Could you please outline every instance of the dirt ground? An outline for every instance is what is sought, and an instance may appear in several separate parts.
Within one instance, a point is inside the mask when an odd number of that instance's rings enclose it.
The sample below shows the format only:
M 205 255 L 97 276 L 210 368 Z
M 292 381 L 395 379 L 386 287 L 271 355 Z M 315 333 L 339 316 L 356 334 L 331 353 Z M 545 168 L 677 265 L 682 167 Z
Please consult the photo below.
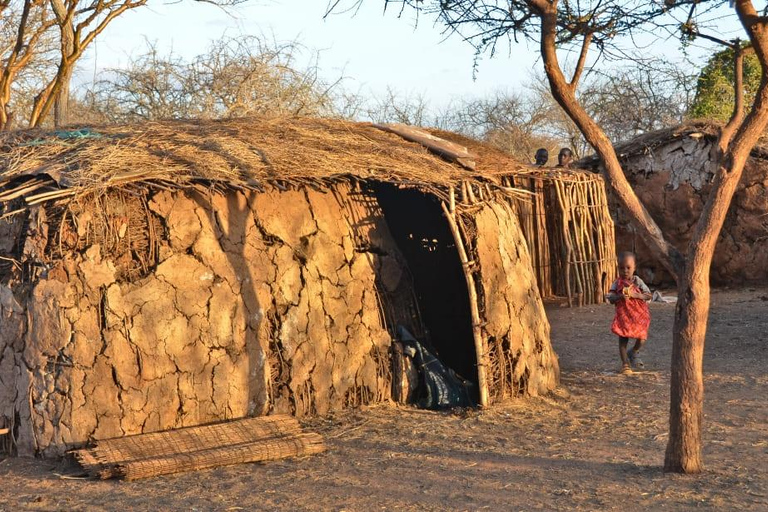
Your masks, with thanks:
M 673 306 L 654 304 L 651 338 L 644 356 L 648 372 L 631 376 L 617 376 L 618 360 L 616 343 L 607 330 L 613 313 L 610 306 L 575 309 L 550 306 L 553 340 L 562 364 L 562 387 L 553 396 L 532 400 L 515 400 L 480 413 L 436 413 L 386 406 L 353 411 L 307 424 L 327 437 L 329 452 L 312 458 L 259 465 L 246 465 L 136 482 L 78 480 L 78 469 L 59 463 L 37 460 L 7 459 L 0 462 L 0 510 L 280 510 L 328 510 L 343 511 L 394 510 L 768 510 L 768 378 L 765 334 L 768 329 L 768 289 L 715 292 L 705 358 L 706 385 L 705 442 L 706 473 L 695 477 L 662 474 L 661 467 L 666 441 L 670 347 Z

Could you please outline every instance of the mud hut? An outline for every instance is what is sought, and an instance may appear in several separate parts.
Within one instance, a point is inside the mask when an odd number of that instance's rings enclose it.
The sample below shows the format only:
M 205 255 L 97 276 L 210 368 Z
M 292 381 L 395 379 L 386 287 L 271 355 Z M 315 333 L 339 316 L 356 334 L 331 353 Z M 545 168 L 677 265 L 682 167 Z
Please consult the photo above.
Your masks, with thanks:
M 625 172 L 632 186 L 668 239 L 680 248 L 688 244 L 707 197 L 716 168 L 711 156 L 715 149 L 718 126 L 704 123 L 692 123 L 643 135 L 617 148 Z M 758 145 L 752 153 L 724 224 L 713 260 L 711 280 L 714 285 L 730 285 L 748 283 L 764 284 L 768 282 L 768 184 L 766 177 L 768 165 L 768 148 Z M 616 224 L 616 237 L 619 250 L 634 250 L 638 255 L 638 272 L 648 284 L 667 285 L 674 283 L 670 275 L 652 255 L 620 207 L 614 203 L 611 208 Z M 597 161 L 587 162 L 591 168 L 598 169 Z
M 548 324 L 517 213 L 521 192 L 500 177 L 525 168 L 498 168 L 499 162 L 480 153 L 470 166 L 451 163 L 415 143 L 367 124 L 298 119 L 265 121 L 172 122 L 65 132 L 15 132 L 0 140 L 0 284 L 0 427 L 11 428 L 5 441 L 19 454 L 55 455 L 88 441 L 281 411 L 301 416 L 390 399 L 392 386 L 391 347 L 399 325 L 431 345 L 446 365 L 474 383 L 479 402 L 488 403 L 510 396 L 543 394 L 558 384 L 558 363 L 550 345 Z

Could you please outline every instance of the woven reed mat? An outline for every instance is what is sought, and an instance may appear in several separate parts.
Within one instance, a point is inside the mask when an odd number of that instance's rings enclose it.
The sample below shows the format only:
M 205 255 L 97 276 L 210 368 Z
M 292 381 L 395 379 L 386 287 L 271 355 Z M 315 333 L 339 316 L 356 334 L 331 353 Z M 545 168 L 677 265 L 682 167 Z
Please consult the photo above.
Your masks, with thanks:
M 314 433 L 303 433 L 295 417 L 278 415 L 241 419 L 228 422 L 97 441 L 89 448 L 73 451 L 74 456 L 91 476 L 103 479 L 121 477 L 129 480 L 242 463 L 267 461 L 316 454 L 325 450 L 322 437 Z

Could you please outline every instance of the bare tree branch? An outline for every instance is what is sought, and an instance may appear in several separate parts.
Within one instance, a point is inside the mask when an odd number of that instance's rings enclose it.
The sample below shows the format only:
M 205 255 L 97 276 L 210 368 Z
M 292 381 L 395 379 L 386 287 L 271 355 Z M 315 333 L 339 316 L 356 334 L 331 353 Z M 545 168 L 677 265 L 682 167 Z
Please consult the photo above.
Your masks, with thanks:
M 586 33 L 584 37 L 581 50 L 572 79 L 569 84 L 571 88 L 575 89 L 578 85 L 580 79 L 584 69 L 588 54 L 590 45 L 593 37 L 591 33 Z

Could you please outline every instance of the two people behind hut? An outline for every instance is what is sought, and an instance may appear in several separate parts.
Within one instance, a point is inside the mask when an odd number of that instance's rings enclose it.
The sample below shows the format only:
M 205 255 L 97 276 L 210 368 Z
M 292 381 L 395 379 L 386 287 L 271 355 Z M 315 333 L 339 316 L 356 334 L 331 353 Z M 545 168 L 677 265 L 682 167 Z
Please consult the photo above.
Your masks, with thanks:
M 619 255 L 618 264 L 619 276 L 611 285 L 607 298 L 610 303 L 615 305 L 615 315 L 611 328 L 612 332 L 619 337 L 619 351 L 622 365 L 621 374 L 632 374 L 632 368 L 643 368 L 644 364 L 638 355 L 647 340 L 650 323 L 650 311 L 647 303 L 652 297 L 650 290 L 642 280 L 634 274 L 636 266 L 636 257 L 634 253 L 624 252 Z M 635 339 L 634 346 L 628 349 L 630 339 Z
M 570 148 L 562 148 L 558 155 L 558 163 L 556 167 L 561 168 L 569 168 L 573 160 L 573 154 Z M 549 155 L 548 150 L 544 148 L 539 148 L 535 154 L 535 166 L 543 167 L 548 161 Z

